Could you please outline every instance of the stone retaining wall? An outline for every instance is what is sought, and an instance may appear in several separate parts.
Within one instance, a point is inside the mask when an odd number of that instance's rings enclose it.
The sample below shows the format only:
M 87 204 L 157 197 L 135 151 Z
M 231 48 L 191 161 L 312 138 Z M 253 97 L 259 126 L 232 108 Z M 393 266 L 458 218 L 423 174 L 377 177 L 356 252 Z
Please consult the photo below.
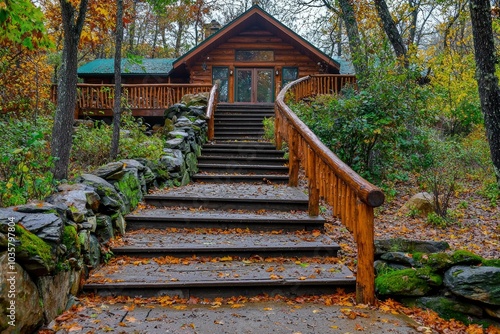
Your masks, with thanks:
M 190 177 L 197 172 L 197 158 L 201 152 L 201 145 L 206 142 L 207 126 L 203 108 L 175 105 L 166 111 L 167 120 L 162 130 L 167 136 L 165 155 L 158 161 L 150 161 L 145 159 L 125 160 L 110 163 L 89 174 L 84 174 L 68 183 L 59 185 L 58 191 L 42 202 L 35 202 L 15 207 L 0 209 L 0 333 L 31 333 L 43 323 L 48 323 L 72 304 L 80 288 L 81 281 L 89 271 L 111 256 L 106 244 L 116 233 L 125 234 L 125 215 L 135 209 L 149 189 L 160 186 L 184 185 L 190 182 Z
M 460 250 L 452 252 L 448 251 L 449 245 L 444 242 L 432 242 L 403 239 L 392 239 L 375 241 L 377 258 L 375 265 L 377 276 L 375 283 L 376 291 L 380 298 L 392 298 L 397 299 L 410 306 L 415 306 L 432 309 L 445 319 L 453 318 L 467 324 L 472 323 L 479 323 L 487 327 L 492 324 L 500 327 L 500 260 L 487 260 L 468 251 Z

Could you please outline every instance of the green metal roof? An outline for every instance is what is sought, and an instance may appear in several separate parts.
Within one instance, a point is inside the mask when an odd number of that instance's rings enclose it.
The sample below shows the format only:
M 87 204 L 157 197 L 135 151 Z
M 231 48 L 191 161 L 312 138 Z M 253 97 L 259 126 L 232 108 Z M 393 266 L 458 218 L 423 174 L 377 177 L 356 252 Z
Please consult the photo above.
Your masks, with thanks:
M 177 59 L 167 58 L 156 58 L 152 59 L 148 58 L 143 58 L 142 60 L 136 61 L 131 61 L 127 59 L 122 59 L 121 66 L 122 75 L 142 75 L 147 74 L 162 75 L 166 75 L 171 71 L 173 62 Z M 78 75 L 114 75 L 114 59 L 96 59 L 78 68 Z

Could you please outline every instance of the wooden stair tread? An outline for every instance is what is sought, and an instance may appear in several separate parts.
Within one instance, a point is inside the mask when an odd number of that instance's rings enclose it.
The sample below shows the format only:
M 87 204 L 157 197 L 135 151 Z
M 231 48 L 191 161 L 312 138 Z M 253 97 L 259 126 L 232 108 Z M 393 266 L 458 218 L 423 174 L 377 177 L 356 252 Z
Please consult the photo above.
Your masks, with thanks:
M 184 187 L 172 188 L 168 188 L 154 194 L 146 195 L 146 198 L 157 197 L 167 197 L 172 198 L 179 197 L 184 198 L 186 197 L 197 198 L 201 197 L 211 199 L 224 198 L 259 200 L 293 200 L 308 201 L 308 196 L 299 189 L 283 185 L 252 185 L 238 183 L 229 185 L 205 184 L 190 184 Z
M 175 288 L 193 286 L 209 287 L 214 285 L 219 287 L 243 285 L 247 286 L 262 285 L 270 286 L 291 285 L 344 284 L 354 284 L 353 273 L 346 266 L 336 263 L 311 263 L 293 259 L 285 262 L 253 262 L 249 260 L 227 257 L 226 259 L 220 258 L 214 262 L 209 259 L 203 259 L 199 261 L 188 259 L 184 261 L 180 259 L 175 265 L 167 262 L 178 261 L 171 258 L 165 260 L 168 264 L 159 264 L 152 259 L 126 260 L 121 264 L 113 264 L 99 268 L 92 273 L 84 286 L 84 290 L 117 288 L 124 288 L 128 286 L 135 286 L 139 288 Z M 119 256 L 114 263 L 120 263 Z M 163 259 L 159 257 L 158 262 L 162 263 Z
M 236 210 L 229 211 L 225 210 L 174 210 L 163 208 L 159 208 L 155 209 L 145 209 L 126 216 L 126 220 L 129 221 L 148 218 L 152 220 L 173 219 L 171 220 L 198 218 L 207 220 L 228 221 L 241 221 L 246 220 L 270 222 L 284 220 L 288 222 L 298 221 L 301 222 L 306 221 L 325 222 L 324 218 L 320 216 L 314 217 L 309 216 L 306 212 L 296 211 L 292 213 L 288 212 L 271 211 L 261 212 L 259 213 L 250 211 Z
M 165 253 L 164 255 L 174 253 L 195 253 L 199 252 L 208 253 L 223 253 L 228 255 L 245 252 L 254 252 L 261 255 L 270 252 L 297 252 L 306 251 L 336 254 L 340 247 L 329 237 L 323 234 L 303 233 L 282 233 L 278 234 L 271 232 L 250 233 L 244 229 L 242 233 L 224 233 L 225 229 L 218 233 L 198 233 L 194 230 L 175 232 L 155 230 L 139 230 L 134 233 L 128 234 L 123 238 L 123 245 L 111 248 L 115 254 L 132 254 Z

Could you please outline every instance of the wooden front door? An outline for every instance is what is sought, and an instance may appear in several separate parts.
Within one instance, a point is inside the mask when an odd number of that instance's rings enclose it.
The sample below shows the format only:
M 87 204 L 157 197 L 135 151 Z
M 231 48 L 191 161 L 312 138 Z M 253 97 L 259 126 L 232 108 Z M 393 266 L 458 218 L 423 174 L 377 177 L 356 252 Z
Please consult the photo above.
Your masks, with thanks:
M 235 87 L 235 102 L 258 103 L 270 103 L 274 102 L 274 68 L 236 68 Z

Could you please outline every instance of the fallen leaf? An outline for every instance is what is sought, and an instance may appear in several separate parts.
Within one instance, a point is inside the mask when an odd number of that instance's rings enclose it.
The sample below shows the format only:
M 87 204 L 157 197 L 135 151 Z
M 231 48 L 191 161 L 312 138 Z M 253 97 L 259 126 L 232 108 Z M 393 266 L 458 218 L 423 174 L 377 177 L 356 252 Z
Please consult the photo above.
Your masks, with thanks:
M 245 304 L 235 304 L 231 305 L 231 308 L 241 308 L 245 306 Z
M 75 324 L 76 325 L 71 326 L 68 330 L 70 332 L 76 331 L 80 331 L 84 328 L 83 327 Z

